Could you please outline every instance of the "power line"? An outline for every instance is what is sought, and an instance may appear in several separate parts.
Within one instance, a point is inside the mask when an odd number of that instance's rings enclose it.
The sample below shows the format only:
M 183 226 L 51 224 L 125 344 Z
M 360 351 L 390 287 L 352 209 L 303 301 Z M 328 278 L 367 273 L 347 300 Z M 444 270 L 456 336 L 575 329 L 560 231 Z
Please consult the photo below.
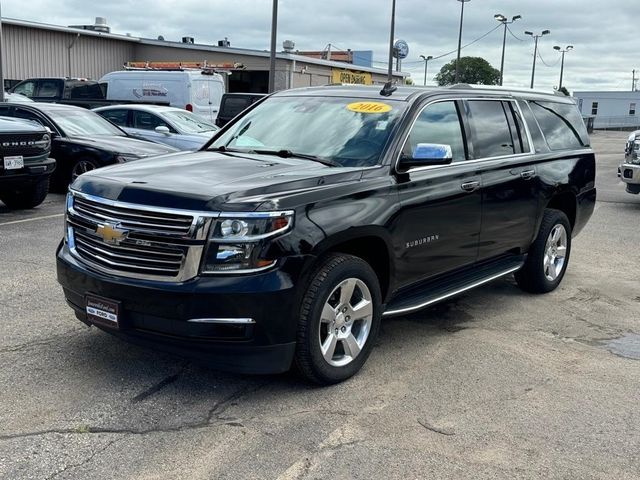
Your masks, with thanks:
M 507 30 L 508 30 L 512 37 L 521 42 L 525 41 L 525 40 L 520 38 L 513 33 L 509 27 L 510 26 L 507 26 Z
M 553 64 L 551 65 L 547 64 L 542 57 L 540 52 L 538 49 L 538 57 L 545 66 L 550 67 L 554 67 L 560 62 L 560 58 Z

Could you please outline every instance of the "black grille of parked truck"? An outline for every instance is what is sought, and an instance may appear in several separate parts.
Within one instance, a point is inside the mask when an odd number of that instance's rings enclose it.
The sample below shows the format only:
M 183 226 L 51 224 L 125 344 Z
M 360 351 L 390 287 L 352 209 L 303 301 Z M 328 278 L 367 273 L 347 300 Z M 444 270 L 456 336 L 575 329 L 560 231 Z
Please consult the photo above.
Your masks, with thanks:
M 51 133 L 41 125 L 24 120 L 19 120 L 0 116 L 0 199 L 8 207 L 14 209 L 32 208 L 42 203 L 46 197 L 49 189 L 49 179 L 56 166 L 55 160 L 49 157 L 51 146 Z
M 542 293 L 556 289 L 568 267 L 572 239 L 588 222 L 595 205 L 595 157 L 577 107 L 564 97 L 534 92 L 460 85 L 437 89 L 337 86 L 282 91 L 254 104 L 229 123 L 200 151 L 106 168 L 82 175 L 71 186 L 67 201 L 65 237 L 57 252 L 58 278 L 67 301 L 79 319 L 124 339 L 204 359 L 217 367 L 241 372 L 280 373 L 295 365 L 308 379 L 323 384 L 338 382 L 356 373 L 370 354 L 382 318 L 410 313 L 512 273 L 524 291 Z

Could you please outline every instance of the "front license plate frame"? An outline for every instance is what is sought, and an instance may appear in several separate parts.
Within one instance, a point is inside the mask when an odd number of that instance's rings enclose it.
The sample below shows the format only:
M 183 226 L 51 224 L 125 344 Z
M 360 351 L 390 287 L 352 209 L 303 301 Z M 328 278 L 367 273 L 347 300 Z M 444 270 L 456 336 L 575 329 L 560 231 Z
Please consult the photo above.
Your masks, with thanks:
M 21 154 L 17 156 L 7 156 L 3 158 L 4 168 L 6 170 L 16 170 L 24 168 L 24 158 Z
M 85 294 L 85 309 L 87 320 L 94 324 L 113 329 L 120 329 L 121 302 L 116 300 L 111 299 L 91 294 Z

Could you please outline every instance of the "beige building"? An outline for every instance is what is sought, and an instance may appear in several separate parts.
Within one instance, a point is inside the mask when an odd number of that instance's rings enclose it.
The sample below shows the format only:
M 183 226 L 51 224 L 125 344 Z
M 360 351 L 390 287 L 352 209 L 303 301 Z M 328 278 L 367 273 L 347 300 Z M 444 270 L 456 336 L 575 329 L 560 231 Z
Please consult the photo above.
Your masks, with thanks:
M 228 91 L 266 92 L 268 83 L 269 51 L 264 51 L 190 43 L 193 39 L 185 38 L 185 43 L 141 38 L 73 27 L 65 27 L 4 18 L 2 22 L 3 37 L 2 42 L 3 71 L 6 84 L 33 77 L 76 77 L 98 79 L 108 72 L 122 70 L 124 63 L 153 61 L 174 62 L 206 62 L 210 64 L 242 64 L 244 68 L 233 70 L 226 80 Z M 276 76 L 276 89 L 323 85 L 331 83 L 356 83 L 381 84 L 386 81 L 387 72 L 381 69 L 364 67 L 302 56 L 292 52 L 277 53 Z M 401 82 L 407 74 L 394 72 L 395 78 Z

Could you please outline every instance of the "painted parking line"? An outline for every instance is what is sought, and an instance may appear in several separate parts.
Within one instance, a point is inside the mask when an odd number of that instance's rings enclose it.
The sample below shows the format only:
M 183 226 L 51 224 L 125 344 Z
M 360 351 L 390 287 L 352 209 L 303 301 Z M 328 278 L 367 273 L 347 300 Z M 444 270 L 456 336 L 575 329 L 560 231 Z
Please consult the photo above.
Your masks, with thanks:
M 1 221 L 0 226 L 6 225 L 10 225 L 29 222 L 34 221 L 53 218 L 62 217 L 64 216 L 64 212 L 59 214 L 55 214 L 44 216 L 30 218 L 12 221 L 6 222 L 2 222 Z

